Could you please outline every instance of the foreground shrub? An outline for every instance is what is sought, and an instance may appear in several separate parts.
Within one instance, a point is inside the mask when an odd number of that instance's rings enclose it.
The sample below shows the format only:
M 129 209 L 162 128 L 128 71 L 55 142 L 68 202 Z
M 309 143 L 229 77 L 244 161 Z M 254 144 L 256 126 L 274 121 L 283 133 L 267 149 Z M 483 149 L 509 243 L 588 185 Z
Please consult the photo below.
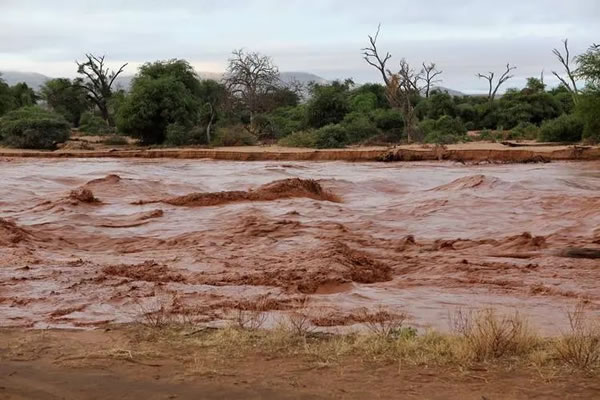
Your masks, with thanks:
M 525 321 L 517 314 L 510 316 L 505 315 L 501 316 L 491 309 L 467 314 L 458 312 L 454 320 L 454 329 L 465 341 L 467 356 L 478 362 L 491 360 L 509 356 L 522 356 L 534 350 L 537 339 L 530 332 Z
M 240 124 L 231 126 L 218 128 L 216 133 L 216 137 L 213 143 L 216 146 L 246 146 L 255 145 L 257 141 L 256 136 L 252 135 L 243 125 Z
M 62 143 L 68 140 L 70 135 L 70 125 L 63 117 L 58 114 L 41 109 L 37 107 L 26 107 L 8 113 L 0 119 L 0 138 L 6 146 L 25 149 L 55 149 L 57 144 Z
M 573 312 L 568 313 L 570 325 L 570 331 L 558 338 L 555 344 L 555 350 L 560 360 L 573 367 L 583 369 L 591 369 L 595 367 L 600 367 L 600 323 L 587 318 L 583 304 L 581 302 Z
M 90 112 L 85 112 L 87 113 L 82 114 L 80 121 L 79 130 L 83 132 L 88 134 L 99 135 L 103 135 L 108 134 L 112 132 L 112 130 L 106 121 L 100 117 Z
M 557 118 L 544 122 L 541 127 L 538 139 L 544 142 L 574 142 L 581 141 L 584 125 L 580 118 L 573 114 L 564 114 Z

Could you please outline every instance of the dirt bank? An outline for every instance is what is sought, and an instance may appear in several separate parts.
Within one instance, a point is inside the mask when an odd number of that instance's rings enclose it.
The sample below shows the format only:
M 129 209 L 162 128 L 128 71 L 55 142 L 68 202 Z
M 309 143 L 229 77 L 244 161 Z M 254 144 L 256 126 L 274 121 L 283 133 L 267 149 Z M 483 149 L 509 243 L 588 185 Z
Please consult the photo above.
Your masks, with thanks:
M 430 399 L 434 400 L 463 399 L 595 399 L 600 395 L 600 387 L 596 374 L 511 363 L 481 363 L 466 367 L 435 365 L 423 362 L 385 362 L 374 346 L 372 358 L 362 358 L 356 354 L 344 354 L 344 346 L 333 340 L 329 348 L 325 343 L 320 348 L 313 338 L 304 343 L 274 338 L 269 348 L 254 348 L 245 341 L 252 336 L 241 331 L 228 334 L 198 332 L 194 334 L 148 334 L 135 327 L 111 327 L 111 329 L 90 331 L 47 330 L 43 331 L 0 330 L 0 398 L 9 400 L 36 399 L 90 399 L 107 398 L 130 399 L 353 399 Z
M 600 147 L 578 146 L 548 146 L 514 147 L 497 143 L 467 143 L 447 146 L 419 145 L 411 145 L 391 147 L 366 147 L 322 150 L 289 148 L 276 146 L 254 146 L 204 149 L 200 148 L 144 149 L 127 147 L 113 148 L 102 146 L 92 150 L 59 150 L 51 152 L 4 149 L 0 148 L 0 157 L 68 158 L 140 158 L 207 159 L 237 161 L 404 161 L 422 161 L 445 160 L 464 162 L 535 163 L 559 160 L 600 160 Z

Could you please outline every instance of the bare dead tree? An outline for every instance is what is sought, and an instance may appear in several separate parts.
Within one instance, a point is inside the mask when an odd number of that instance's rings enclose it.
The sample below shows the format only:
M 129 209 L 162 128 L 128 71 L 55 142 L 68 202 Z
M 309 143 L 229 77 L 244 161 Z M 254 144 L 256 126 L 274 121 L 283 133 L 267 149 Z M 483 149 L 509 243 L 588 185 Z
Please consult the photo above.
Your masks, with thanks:
M 568 39 L 564 39 L 563 41 L 564 51 L 563 55 L 559 49 L 553 49 L 553 53 L 557 58 L 563 67 L 567 76 L 566 79 L 556 72 L 552 71 L 553 75 L 558 78 L 562 85 L 569 91 L 572 96 L 575 103 L 577 102 L 577 97 L 579 93 L 577 86 L 575 77 L 576 71 L 571 68 L 571 62 L 570 51 L 568 45 Z
M 401 60 L 398 72 L 394 73 L 387 67 L 387 63 L 393 56 L 387 51 L 384 57 L 380 55 L 377 45 L 377 41 L 380 33 L 381 25 L 379 25 L 375 36 L 368 35 L 369 46 L 362 49 L 363 53 L 363 57 L 367 63 L 377 69 L 382 76 L 386 89 L 386 96 L 391 106 L 397 109 L 402 113 L 404 122 L 404 127 L 409 143 L 413 139 L 416 132 L 416 120 L 414 111 L 413 98 L 419 95 L 420 90 L 418 84 L 422 78 L 420 73 L 417 73 L 413 70 L 405 59 Z
M 116 71 L 112 70 L 105 66 L 105 56 L 96 56 L 92 54 L 86 54 L 87 61 L 81 63 L 76 61 L 78 68 L 78 73 L 82 75 L 86 78 L 79 86 L 83 88 L 87 91 L 88 98 L 97 106 L 101 113 L 103 119 L 111 126 L 114 124 L 109 112 L 108 101 L 112 95 L 112 86 L 116 79 L 123 71 L 128 64 L 124 64 Z
M 380 57 L 377 46 L 377 41 L 380 33 L 381 25 L 379 23 L 376 34 L 374 36 L 368 35 L 370 46 L 362 49 L 364 58 L 366 62 L 377 69 L 380 73 L 386 86 L 390 85 L 388 76 L 387 63 L 392 57 L 390 53 L 386 51 L 386 55 L 382 58 Z
M 499 89 L 505 82 L 514 77 L 514 75 L 511 75 L 511 71 L 515 70 L 518 67 L 514 66 L 511 67 L 509 63 L 507 63 L 505 72 L 503 73 L 494 85 L 495 72 L 489 72 L 486 74 L 478 73 L 477 77 L 487 80 L 489 85 L 488 99 L 491 103 L 495 98 Z
M 262 102 L 267 94 L 271 93 L 281 86 L 280 74 L 278 68 L 273 63 L 271 58 L 256 52 L 247 52 L 242 49 L 232 52 L 233 56 L 229 59 L 229 63 L 226 74 L 225 80 L 225 84 L 230 93 L 237 98 L 240 103 L 249 111 L 251 124 L 257 113 L 261 111 L 263 105 Z
M 423 63 L 421 73 L 422 78 L 425 83 L 424 89 L 426 98 L 429 98 L 431 89 L 434 84 L 443 81 L 440 79 L 435 79 L 444 72 L 436 69 L 436 63 L 428 63 L 430 64 Z

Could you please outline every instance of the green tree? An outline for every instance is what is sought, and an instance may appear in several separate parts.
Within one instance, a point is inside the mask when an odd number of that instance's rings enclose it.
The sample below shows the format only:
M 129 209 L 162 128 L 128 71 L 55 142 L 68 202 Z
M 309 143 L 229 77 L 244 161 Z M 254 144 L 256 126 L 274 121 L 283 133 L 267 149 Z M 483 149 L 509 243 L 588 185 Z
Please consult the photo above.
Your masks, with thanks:
M 576 58 L 579 66 L 577 72 L 579 77 L 585 80 L 587 85 L 581 96 L 577 106 L 577 114 L 584 123 L 583 139 L 592 142 L 600 142 L 600 45 L 593 44 L 585 53 Z
M 324 85 L 318 84 L 312 85 L 311 90 L 311 98 L 307 106 L 307 121 L 309 126 L 316 128 L 320 128 L 324 126 L 341 122 L 344 118 L 351 110 L 349 96 L 350 86 L 354 83 L 350 80 L 346 80 L 345 82 L 335 81 L 333 83 Z
M 11 93 L 14 100 L 14 107 L 17 108 L 32 106 L 37 103 L 38 97 L 33 89 L 29 87 L 26 83 L 22 82 L 16 84 L 10 88 Z
M 4 115 L 7 112 L 14 108 L 14 99 L 8 84 L 6 84 L 0 74 L 0 116 Z
M 41 89 L 41 96 L 46 102 L 49 107 L 55 112 L 61 115 L 75 127 L 79 126 L 81 117 L 83 113 L 90 109 L 91 105 L 87 98 L 86 92 L 81 86 L 81 82 L 73 83 L 70 79 L 62 78 L 48 80 Z
M 201 83 L 190 64 L 184 60 L 173 59 L 168 61 L 161 61 L 143 64 L 133 81 L 131 89 L 123 104 L 120 106 L 117 118 L 117 126 L 122 132 L 141 139 L 144 144 L 154 144 L 164 142 L 168 125 L 175 124 L 190 129 L 199 122 L 203 102 L 201 96 Z

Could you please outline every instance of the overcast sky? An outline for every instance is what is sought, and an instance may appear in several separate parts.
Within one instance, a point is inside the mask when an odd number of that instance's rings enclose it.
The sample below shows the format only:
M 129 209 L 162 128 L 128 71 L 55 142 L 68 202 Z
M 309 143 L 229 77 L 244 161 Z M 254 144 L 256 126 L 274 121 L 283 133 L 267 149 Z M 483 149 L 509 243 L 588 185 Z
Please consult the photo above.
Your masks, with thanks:
M 431 0 L 427 1 L 381 0 L 122 0 L 0 0 L 0 70 L 35 71 L 54 77 L 75 75 L 74 59 L 81 59 L 86 52 L 105 54 L 115 66 L 123 61 L 131 63 L 126 73 L 134 74 L 140 63 L 159 59 L 186 58 L 200 71 L 224 71 L 230 51 L 241 47 L 270 55 L 282 71 L 301 71 L 314 73 L 328 79 L 352 77 L 358 82 L 378 81 L 377 73 L 363 61 L 360 50 L 366 43 L 366 38 L 382 22 L 380 48 L 392 53 L 396 63 L 403 57 L 416 65 L 424 61 L 435 61 L 443 71 L 444 86 L 469 92 L 485 91 L 486 83 L 475 77 L 476 72 L 502 71 L 507 62 L 519 66 L 511 86 L 521 86 L 527 76 L 538 76 L 544 68 L 548 84 L 552 82 L 550 70 L 559 68 L 551 52 L 553 47 L 561 46 L 560 39 L 568 37 L 574 53 L 582 51 L 594 42 L 600 42 L 600 0 Z

